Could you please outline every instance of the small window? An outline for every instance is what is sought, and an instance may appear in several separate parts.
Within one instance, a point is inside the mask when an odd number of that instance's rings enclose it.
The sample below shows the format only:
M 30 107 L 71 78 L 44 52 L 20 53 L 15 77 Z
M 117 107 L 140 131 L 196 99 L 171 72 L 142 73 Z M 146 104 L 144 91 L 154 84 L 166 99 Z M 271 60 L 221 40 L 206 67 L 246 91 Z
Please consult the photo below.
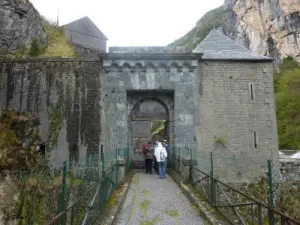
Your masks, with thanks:
M 249 93 L 251 101 L 255 101 L 255 91 L 254 84 L 253 83 L 249 83 Z
M 257 135 L 256 131 L 253 131 L 253 138 L 254 144 L 254 148 L 257 149 Z

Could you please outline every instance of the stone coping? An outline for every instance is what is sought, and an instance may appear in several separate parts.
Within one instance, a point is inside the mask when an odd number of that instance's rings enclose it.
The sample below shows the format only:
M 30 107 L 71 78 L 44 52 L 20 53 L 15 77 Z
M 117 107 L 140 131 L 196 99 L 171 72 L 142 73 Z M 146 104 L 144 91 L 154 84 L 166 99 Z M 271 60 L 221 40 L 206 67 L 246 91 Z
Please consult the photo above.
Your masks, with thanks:
M 103 53 L 105 54 L 100 54 L 100 58 L 103 60 L 199 60 L 201 59 L 203 54 L 201 53 Z

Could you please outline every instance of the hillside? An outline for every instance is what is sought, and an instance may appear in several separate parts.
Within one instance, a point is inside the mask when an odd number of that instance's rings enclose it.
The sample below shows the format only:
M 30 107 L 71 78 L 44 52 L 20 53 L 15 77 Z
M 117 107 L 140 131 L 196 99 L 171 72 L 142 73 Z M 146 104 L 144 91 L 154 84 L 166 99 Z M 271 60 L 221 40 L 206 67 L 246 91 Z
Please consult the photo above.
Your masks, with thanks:
M 300 149 L 300 89 L 300 68 L 295 61 L 291 58 L 285 58 L 283 62 L 280 67 L 280 73 L 275 73 L 274 78 L 275 97 L 276 103 L 276 109 L 278 125 L 278 129 L 279 145 L 280 149 Z
M 63 32 L 63 30 L 52 24 L 42 17 L 30 2 L 19 0 L 2 0 L 0 3 L 0 55 L 4 55 L 10 57 L 46 57 L 51 56 L 72 58 L 77 56 L 76 52 L 72 45 L 70 45 Z
M 300 42 L 300 2 L 297 0 L 270 0 L 267 5 L 266 1 L 246 0 L 225 0 L 223 6 L 212 10 L 204 15 L 197 23 L 195 27 L 190 32 L 180 39 L 169 45 L 182 45 L 194 48 L 206 35 L 210 29 L 214 27 L 221 30 L 226 35 L 252 51 L 262 55 L 272 56 L 279 65 L 282 59 L 289 56 L 300 62 L 300 45 L 297 44 Z
M 183 37 L 177 40 L 168 46 L 176 47 L 174 46 L 186 46 L 191 50 L 195 48 L 208 34 L 214 27 L 219 28 L 222 24 L 223 11 L 223 7 L 219 7 L 217 8 L 212 10 L 208 12 L 199 20 L 194 28 Z

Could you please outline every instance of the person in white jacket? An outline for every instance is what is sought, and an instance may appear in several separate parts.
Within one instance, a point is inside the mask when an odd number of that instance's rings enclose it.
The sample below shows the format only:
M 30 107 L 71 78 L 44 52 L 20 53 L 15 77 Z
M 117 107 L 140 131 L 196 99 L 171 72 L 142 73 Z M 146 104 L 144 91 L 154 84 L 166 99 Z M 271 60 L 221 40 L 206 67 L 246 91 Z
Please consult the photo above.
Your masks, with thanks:
M 162 146 L 161 142 L 157 142 L 155 147 L 155 151 L 154 154 L 156 158 L 158 165 L 159 174 L 159 178 L 165 178 L 166 176 L 165 171 L 165 167 L 164 165 L 167 157 L 167 153 L 166 149 Z

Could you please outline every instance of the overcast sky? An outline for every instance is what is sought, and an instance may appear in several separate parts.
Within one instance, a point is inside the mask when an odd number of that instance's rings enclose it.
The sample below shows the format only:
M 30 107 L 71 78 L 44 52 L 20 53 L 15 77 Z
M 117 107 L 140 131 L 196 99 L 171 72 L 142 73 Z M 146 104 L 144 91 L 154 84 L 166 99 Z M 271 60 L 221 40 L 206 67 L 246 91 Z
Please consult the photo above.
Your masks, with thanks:
M 163 46 L 168 44 L 181 37 L 194 27 L 197 21 L 207 12 L 212 9 L 222 5 L 224 0 L 145 0 L 50 0 L 30 0 L 40 13 L 48 19 L 54 21 L 56 20 L 59 8 L 59 24 L 62 25 L 68 23 L 85 16 L 89 17 L 109 39 L 108 46 Z

